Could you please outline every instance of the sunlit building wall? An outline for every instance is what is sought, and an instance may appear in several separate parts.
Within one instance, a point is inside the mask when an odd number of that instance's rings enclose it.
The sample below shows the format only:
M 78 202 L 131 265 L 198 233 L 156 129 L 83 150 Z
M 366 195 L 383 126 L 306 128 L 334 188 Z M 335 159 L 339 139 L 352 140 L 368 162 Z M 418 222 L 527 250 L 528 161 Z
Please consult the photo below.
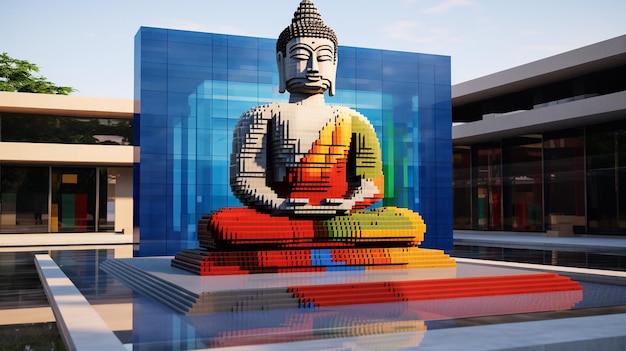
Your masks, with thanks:
M 26 93 L 0 92 L 0 234 L 115 232 L 132 233 L 133 104 L 131 100 L 93 98 Z

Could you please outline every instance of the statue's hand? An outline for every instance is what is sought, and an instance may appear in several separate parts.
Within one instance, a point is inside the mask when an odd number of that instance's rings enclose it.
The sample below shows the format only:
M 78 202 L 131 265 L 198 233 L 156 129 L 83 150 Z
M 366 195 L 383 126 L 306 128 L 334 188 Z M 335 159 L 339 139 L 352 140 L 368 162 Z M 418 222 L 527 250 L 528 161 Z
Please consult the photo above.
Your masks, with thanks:
M 294 215 L 305 216 L 317 215 L 328 216 L 334 216 L 343 214 L 348 211 L 342 209 L 335 206 L 315 205 L 306 205 L 294 209 L 293 212 Z
M 322 201 L 320 205 L 313 205 L 309 204 L 309 199 L 303 198 L 293 198 L 289 199 L 285 199 L 279 207 L 278 212 L 304 216 L 311 215 L 328 215 L 332 216 L 344 214 L 352 209 L 353 203 L 350 199 L 336 198 L 329 198 Z
M 308 205 L 310 199 L 306 198 L 288 198 L 283 201 L 279 206 L 279 210 L 283 211 L 288 211 L 296 209 L 296 208 Z
M 314 205 L 308 204 L 299 206 L 294 208 L 293 215 L 320 215 L 331 216 L 342 215 L 348 212 L 352 209 L 354 202 L 349 199 L 339 198 L 328 198 L 321 201 L 320 205 Z
M 354 200 L 350 199 L 340 198 L 327 198 L 322 201 L 321 205 L 335 209 L 338 213 L 344 213 L 350 211 L 353 207 L 355 203 Z
M 332 206 L 339 206 L 345 203 L 345 199 L 341 198 L 326 198 L 328 199 L 324 199 L 321 204 L 323 205 Z

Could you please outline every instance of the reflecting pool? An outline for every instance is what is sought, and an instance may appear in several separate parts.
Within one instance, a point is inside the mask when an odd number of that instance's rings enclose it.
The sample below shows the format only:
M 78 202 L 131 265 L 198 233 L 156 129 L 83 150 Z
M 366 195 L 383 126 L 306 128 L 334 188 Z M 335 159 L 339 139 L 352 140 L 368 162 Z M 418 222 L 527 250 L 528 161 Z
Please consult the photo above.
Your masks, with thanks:
M 516 295 L 493 298 L 476 298 L 438 300 L 434 302 L 415 301 L 398 303 L 368 304 L 307 309 L 295 308 L 237 312 L 224 312 L 184 315 L 128 287 L 116 278 L 97 268 L 107 257 L 106 251 L 69 251 L 55 257 L 55 261 L 79 289 L 123 343 L 133 350 L 186 350 L 257 345 L 275 345 L 279 343 L 297 343 L 299 349 L 328 348 L 330 344 L 345 349 L 417 349 L 430 331 L 476 325 L 489 325 L 519 321 L 548 320 L 561 318 L 620 313 L 626 313 L 626 286 L 580 282 L 583 288 L 582 300 L 569 310 L 555 311 L 540 308 L 533 310 L 532 306 L 549 304 L 555 297 L 535 295 L 525 296 Z

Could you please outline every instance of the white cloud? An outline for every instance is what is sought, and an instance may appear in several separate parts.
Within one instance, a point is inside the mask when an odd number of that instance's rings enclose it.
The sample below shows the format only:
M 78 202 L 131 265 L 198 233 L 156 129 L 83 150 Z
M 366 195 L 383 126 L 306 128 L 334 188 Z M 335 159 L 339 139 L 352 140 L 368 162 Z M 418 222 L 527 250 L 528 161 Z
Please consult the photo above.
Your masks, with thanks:
M 406 21 L 397 21 L 381 29 L 386 38 L 406 43 L 411 43 L 424 44 L 436 42 L 445 30 L 438 28 L 425 28 L 420 22 L 404 20 Z
M 383 32 L 385 33 L 386 37 L 393 39 L 407 39 L 412 37 L 413 30 L 419 26 L 419 22 L 404 20 L 402 21 L 397 21 L 383 28 Z
M 444 0 L 444 1 L 434 6 L 427 8 L 422 11 L 425 13 L 441 13 L 446 12 L 454 8 L 458 7 L 469 6 L 473 4 L 472 0 Z
M 403 20 L 405 21 L 397 21 L 381 28 L 382 35 L 386 40 L 387 47 L 391 49 L 406 50 L 412 50 L 420 52 L 424 52 L 444 54 L 448 51 L 450 46 L 456 45 L 459 39 L 450 33 L 450 28 L 444 27 L 430 27 L 428 24 L 416 21 Z
M 542 31 L 534 29 L 522 29 L 519 34 L 524 37 L 540 37 L 546 34 Z

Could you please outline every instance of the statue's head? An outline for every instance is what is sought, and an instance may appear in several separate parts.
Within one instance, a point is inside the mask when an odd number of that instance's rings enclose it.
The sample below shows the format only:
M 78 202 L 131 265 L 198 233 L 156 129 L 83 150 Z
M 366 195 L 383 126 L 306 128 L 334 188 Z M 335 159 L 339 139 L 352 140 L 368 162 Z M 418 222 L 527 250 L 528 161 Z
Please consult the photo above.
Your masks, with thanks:
M 331 97 L 335 94 L 335 82 L 337 62 L 337 51 L 338 43 L 337 38 L 333 30 L 325 25 L 315 5 L 309 0 L 302 0 L 294 15 L 292 22 L 280 35 L 277 42 L 277 60 L 280 84 L 279 90 L 282 94 L 286 90 L 291 93 L 314 94 L 322 94 L 328 90 Z

